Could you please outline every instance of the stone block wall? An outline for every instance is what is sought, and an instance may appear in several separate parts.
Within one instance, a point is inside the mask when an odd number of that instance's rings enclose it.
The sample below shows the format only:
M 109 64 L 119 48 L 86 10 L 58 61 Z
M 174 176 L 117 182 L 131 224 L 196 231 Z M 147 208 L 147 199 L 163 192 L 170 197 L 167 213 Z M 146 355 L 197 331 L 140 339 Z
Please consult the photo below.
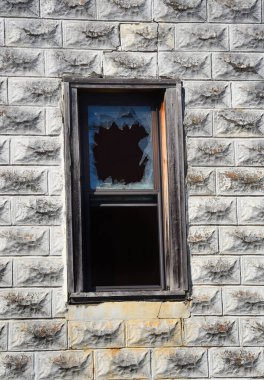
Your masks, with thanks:
M 0 295 L 0 378 L 23 380 L 63 379 L 78 380 L 99 379 L 106 380 L 149 379 L 264 378 L 264 81 L 264 0 L 0 0 Z M 189 244 L 193 287 L 191 297 L 185 302 L 106 303 L 80 307 L 67 305 L 65 220 L 63 142 L 63 110 L 62 77 L 65 73 L 87 77 L 104 76 L 134 78 L 182 78 L 185 91 L 185 126 L 188 167 L 186 182 L 188 193 Z

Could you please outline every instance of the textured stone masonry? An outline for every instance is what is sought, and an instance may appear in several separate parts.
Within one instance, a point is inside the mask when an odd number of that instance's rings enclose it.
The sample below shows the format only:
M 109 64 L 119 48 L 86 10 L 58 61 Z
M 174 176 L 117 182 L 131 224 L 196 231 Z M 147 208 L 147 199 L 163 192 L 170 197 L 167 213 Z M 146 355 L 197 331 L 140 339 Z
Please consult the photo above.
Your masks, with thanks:
M 264 0 L 0 0 L 0 306 L 0 378 L 12 380 L 124 380 L 133 379 L 164 380 L 221 378 L 226 380 L 262 378 L 264 371 L 263 357 L 264 333 L 264 63 Z M 185 299 L 173 302 L 108 302 L 88 305 L 68 305 L 67 300 L 66 218 L 64 167 L 64 118 L 63 77 L 68 75 L 85 78 L 115 77 L 150 79 L 182 79 L 184 91 L 184 130 L 186 141 L 186 180 L 190 292 Z

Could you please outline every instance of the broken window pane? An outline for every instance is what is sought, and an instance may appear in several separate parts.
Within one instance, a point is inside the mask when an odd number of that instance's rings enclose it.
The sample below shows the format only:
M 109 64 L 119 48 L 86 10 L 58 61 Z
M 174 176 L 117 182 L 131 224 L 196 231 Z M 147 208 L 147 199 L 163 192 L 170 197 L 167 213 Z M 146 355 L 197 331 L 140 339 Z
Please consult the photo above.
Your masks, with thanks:
M 89 141 L 90 182 L 91 189 L 153 189 L 153 163 L 151 106 L 89 106 L 88 111 Z

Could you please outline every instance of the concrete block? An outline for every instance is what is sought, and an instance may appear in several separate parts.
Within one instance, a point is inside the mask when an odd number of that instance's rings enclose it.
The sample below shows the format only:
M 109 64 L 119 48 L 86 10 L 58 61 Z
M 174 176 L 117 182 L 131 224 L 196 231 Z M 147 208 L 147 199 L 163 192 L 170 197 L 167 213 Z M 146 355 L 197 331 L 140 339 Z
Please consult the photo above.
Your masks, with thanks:
M 190 378 L 195 378 L 199 376 L 208 377 L 207 354 L 206 349 L 198 348 L 160 348 L 153 351 L 153 371 L 155 379 Z
M 249 285 L 264 285 L 264 258 L 260 256 L 254 256 L 252 257 L 242 257 L 241 260 L 241 280 L 242 284 Z
M 49 20 L 25 19 L 6 19 L 6 45 L 11 46 L 37 48 L 47 48 L 62 47 L 62 42 L 61 23 L 57 21 Z
M 127 331 L 127 347 L 158 347 L 175 346 L 179 346 L 182 344 L 181 333 L 181 321 L 173 319 L 159 319 L 155 320 L 138 320 L 128 321 L 126 329 Z
M 215 170 L 210 168 L 211 169 L 203 168 L 190 168 L 187 173 L 186 180 L 190 196 L 191 195 L 214 195 L 215 193 Z
M 96 76 L 100 75 L 102 70 L 101 65 L 101 57 L 100 53 L 87 51 L 73 50 L 50 50 L 46 52 L 46 69 L 47 75 L 52 76 L 60 77 L 67 74 L 83 75 L 88 76 Z
M 96 379 L 101 379 L 118 380 L 131 378 L 136 379 L 150 379 L 150 351 L 143 349 L 127 349 L 98 350 L 95 353 L 95 361 Z
M 49 135 L 60 135 L 63 128 L 62 111 L 62 110 L 58 108 L 48 107 L 50 108 L 46 108 L 46 133 Z
M 161 52 L 158 54 L 159 68 L 159 77 L 170 78 L 197 79 L 211 79 L 211 58 L 209 54 L 203 53 L 197 53 L 194 55 L 193 53 L 169 52 Z
M 262 254 L 264 247 L 264 228 L 259 226 L 257 227 L 244 226 L 246 227 L 239 226 L 237 227 L 224 227 L 219 229 L 220 235 L 220 251 L 224 253 L 231 254 L 241 254 L 239 255 L 248 254 Z
M 125 337 L 124 326 L 122 321 L 101 321 L 87 322 L 73 321 L 69 323 L 69 345 L 71 349 L 77 349 L 100 348 L 120 348 L 125 346 Z
M 252 318 L 241 318 L 240 320 L 242 345 L 245 346 L 259 346 L 263 347 L 264 343 L 264 318 L 262 317 L 258 318 L 254 317 Z
M 259 0 L 209 0 L 209 21 L 212 22 L 240 23 L 261 23 L 261 1 Z
M 194 317 L 184 321 L 185 340 L 185 344 L 192 346 L 239 346 L 239 332 L 238 319 L 234 318 L 216 317 Z
M 200 24 L 186 24 L 182 24 L 176 25 L 176 50 L 206 51 L 224 51 L 229 50 L 228 29 L 227 25 L 216 25 L 210 24 L 206 25 Z
M 193 290 L 192 297 L 192 302 L 191 315 L 222 315 L 222 295 L 220 287 L 211 287 L 201 286 L 199 287 L 195 286 Z
M 258 51 L 262 52 L 264 48 L 264 25 L 260 25 L 254 24 L 256 25 L 232 25 L 230 30 L 231 34 L 231 50 L 247 51 L 251 51 L 255 52 Z
M 67 328 L 65 322 L 61 320 L 26 320 L 24 321 L 14 321 L 10 322 L 9 345 L 10 350 L 15 351 L 28 351 L 51 350 L 57 350 L 62 349 L 62 350 L 67 348 Z
M 37 258 L 30 258 L 18 258 L 14 260 L 14 282 L 15 286 L 21 287 L 38 286 L 46 287 L 57 286 L 63 286 L 63 278 L 64 266 L 61 257 Z
M 237 158 L 237 164 L 240 166 L 263 166 L 264 164 L 264 140 L 258 139 L 257 141 L 255 140 L 249 140 L 243 141 L 245 140 L 238 141 L 236 142 Z
M 264 108 L 264 85 L 263 81 L 259 82 L 253 81 L 248 81 L 246 82 L 235 82 L 232 84 L 233 88 L 232 96 L 232 103 L 233 107 L 250 108 Z
M 256 198 L 248 197 L 238 198 L 238 217 L 239 223 L 247 225 L 249 224 L 252 225 L 260 225 L 264 224 L 263 216 L 264 210 L 264 201 L 263 197 L 254 197 Z M 261 234 L 261 229 L 259 231 Z
M 15 105 L 57 105 L 60 98 L 60 80 L 53 78 L 54 79 L 46 78 L 10 78 L 8 84 L 9 82 L 9 100 L 10 104 Z
M 186 110 L 185 113 L 184 119 L 183 121 L 185 130 L 187 134 L 187 136 L 192 136 L 203 137 L 212 136 L 212 112 L 207 110 Z
M 264 287 L 248 286 L 242 286 L 238 287 L 235 286 L 231 287 L 223 287 L 223 302 L 224 314 L 229 315 L 264 315 Z
M 56 351 L 52 352 L 44 352 L 36 354 L 36 380 L 52 379 L 61 380 L 93 380 L 93 357 L 92 352 L 88 351 Z
M 14 164 L 35 165 L 58 165 L 61 160 L 61 141 L 56 137 L 28 137 L 24 138 L 18 138 L 12 140 L 12 161 Z
M 158 28 L 158 50 L 161 51 L 167 51 L 174 50 L 175 44 L 175 24 L 159 23 Z
M 35 376 L 35 373 L 33 365 L 33 353 L 9 353 L 5 352 L 0 354 L 0 375 L 2 379 L 19 380 L 34 380 Z
M 105 53 L 104 56 L 103 69 L 104 75 L 109 76 L 116 76 L 138 78 L 151 77 L 155 77 L 157 68 L 156 61 L 157 63 L 157 57 L 155 53 L 143 53 L 135 52 L 137 53 L 125 52 L 113 52 L 111 53 Z
M 86 19 L 91 20 L 96 18 L 96 0 L 82 0 L 84 1 L 76 0 L 40 0 L 41 9 L 41 13 L 42 17 L 47 18 L 61 18 L 82 19 Z
M 226 169 L 221 169 L 217 170 L 217 180 L 218 184 L 219 194 L 224 195 L 262 195 L 264 186 L 264 172 L 262 169 L 244 168 L 230 168 Z
M 116 49 L 120 45 L 118 23 L 97 22 L 64 21 L 64 46 L 66 47 L 88 49 Z
M 31 289 L 7 289 L 1 291 L 0 298 L 0 315 L 1 319 L 10 319 L 17 318 L 15 319 L 34 318 L 46 318 L 51 316 L 51 296 L 50 291 L 45 290 Z
M 225 166 L 234 165 L 235 162 L 234 147 L 232 140 L 224 139 L 208 139 L 200 138 L 194 139 L 188 139 L 187 145 L 187 149 L 188 153 L 187 158 L 189 163 L 194 166 Z
M 219 252 L 218 244 L 218 230 L 216 227 L 200 226 L 193 226 L 189 228 L 188 244 L 191 254 L 214 254 Z
M 154 0 L 154 18 L 156 21 L 185 22 L 204 22 L 206 19 L 206 1 L 202 0 L 164 0 L 166 1 L 160 0 Z
M 157 51 L 158 35 L 158 24 L 141 24 L 121 24 L 120 28 L 121 46 L 122 50 L 129 51 L 129 50 L 136 51 L 140 50 L 147 51 Z
M 13 1 L 7 0 L 3 0 L 1 1 L 0 10 L 0 14 L 1 16 L 16 17 L 39 17 L 39 1 L 37 0 L 11 0 Z
M 190 108 L 226 108 L 230 107 L 231 103 L 230 92 L 230 85 L 226 82 L 200 82 L 186 82 L 185 88 L 186 90 L 185 100 L 186 102 L 186 106 Z
M 151 11 L 151 0 L 97 0 L 98 18 L 102 20 L 106 20 L 135 21 L 151 21 L 152 12 Z
M 233 109 L 229 110 L 220 110 L 215 112 L 214 117 L 214 135 L 218 137 L 224 137 L 228 136 L 233 137 L 262 137 L 264 134 L 264 111 L 258 110 L 250 110 Z
M 4 227 L 0 229 L 0 254 L 4 256 L 8 255 L 13 256 L 25 256 L 48 255 L 49 253 L 49 231 L 47 228 L 31 227 Z
M 12 194 L 16 195 L 23 194 L 47 194 L 47 172 L 48 171 L 34 168 L 27 169 L 21 168 L 13 168 L 8 167 L 0 169 L 0 194 Z
M 61 221 L 62 211 L 62 205 L 60 197 L 28 197 L 24 198 L 20 197 L 15 199 L 14 204 L 14 219 L 17 225 L 31 225 L 60 225 Z
M 42 108 L 32 107 L 16 107 L 2 106 L 0 109 L 0 134 L 14 135 L 18 134 L 25 135 L 40 135 L 45 133 L 44 112 Z
M 11 223 L 11 208 L 10 199 L 5 198 L 1 197 L 0 200 L 0 224 L 1 226 L 10 225 Z

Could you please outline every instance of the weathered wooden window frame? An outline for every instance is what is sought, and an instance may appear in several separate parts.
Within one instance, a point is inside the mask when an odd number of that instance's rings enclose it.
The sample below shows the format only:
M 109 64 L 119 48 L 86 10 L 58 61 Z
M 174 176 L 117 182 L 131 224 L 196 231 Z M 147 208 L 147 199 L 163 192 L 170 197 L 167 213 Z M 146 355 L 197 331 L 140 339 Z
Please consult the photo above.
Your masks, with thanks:
M 65 128 L 65 155 L 67 238 L 67 266 L 69 303 L 76 303 L 100 302 L 110 300 L 158 300 L 163 299 L 172 300 L 185 298 L 188 291 L 188 264 L 186 234 L 185 165 L 184 137 L 182 116 L 183 112 L 182 91 L 181 82 L 173 80 L 153 80 L 75 79 L 67 76 L 64 80 Z M 166 286 L 164 290 L 128 290 L 87 292 L 83 291 L 83 286 L 82 248 L 83 244 L 82 229 L 81 188 L 79 117 L 78 100 L 78 92 L 84 89 L 113 89 L 121 91 L 125 89 L 138 90 L 164 90 L 164 98 L 160 111 L 160 125 L 161 175 L 163 199 L 163 250 L 164 254 Z

